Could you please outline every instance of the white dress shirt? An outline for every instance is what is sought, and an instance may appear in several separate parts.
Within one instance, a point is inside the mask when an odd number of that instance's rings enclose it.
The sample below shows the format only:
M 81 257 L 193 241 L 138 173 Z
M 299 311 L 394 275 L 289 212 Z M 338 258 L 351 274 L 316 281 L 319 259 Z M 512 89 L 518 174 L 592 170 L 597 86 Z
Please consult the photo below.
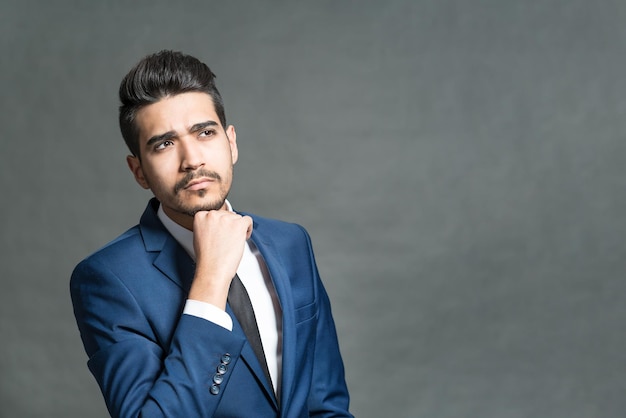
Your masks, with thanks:
M 237 273 L 248 293 L 255 313 L 268 368 L 271 376 L 275 392 L 278 393 L 280 380 L 282 356 L 282 314 L 279 302 L 267 267 L 261 255 L 253 242 L 249 240 L 245 243 L 242 259 L 237 269 Z M 188 299 L 183 310 L 183 314 L 195 316 L 205 319 L 232 331 L 233 323 L 229 314 L 223 310 L 209 303 Z M 161 206 L 159 206 L 158 216 L 165 227 L 195 261 L 195 253 L 193 243 L 193 232 L 177 224 L 166 215 Z M 232 206 L 226 200 L 227 209 L 232 212 Z

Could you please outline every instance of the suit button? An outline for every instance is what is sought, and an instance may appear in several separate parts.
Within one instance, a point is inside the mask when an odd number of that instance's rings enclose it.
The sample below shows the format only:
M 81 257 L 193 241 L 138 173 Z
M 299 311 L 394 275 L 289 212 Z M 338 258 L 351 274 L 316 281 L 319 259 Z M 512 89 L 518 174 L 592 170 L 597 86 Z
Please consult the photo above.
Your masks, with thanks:
M 221 356 L 221 363 L 225 365 L 227 365 L 231 362 L 231 358 L 230 354 L 226 353 Z
M 214 395 L 218 395 L 220 391 L 220 387 L 216 384 L 212 384 L 210 388 L 210 393 Z
M 223 364 L 221 364 L 217 366 L 217 373 L 221 375 L 225 374 L 227 371 L 227 366 Z
M 224 378 L 223 375 L 219 374 L 215 374 L 213 377 L 213 381 L 216 385 L 220 385 L 223 381 Z

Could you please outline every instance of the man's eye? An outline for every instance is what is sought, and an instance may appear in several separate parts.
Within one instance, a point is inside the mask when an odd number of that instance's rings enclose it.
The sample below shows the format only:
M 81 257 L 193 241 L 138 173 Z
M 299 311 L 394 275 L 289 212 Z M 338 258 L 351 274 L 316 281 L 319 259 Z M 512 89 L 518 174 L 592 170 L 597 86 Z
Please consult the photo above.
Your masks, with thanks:
M 200 132 L 200 136 L 205 136 L 205 137 L 209 136 L 213 136 L 215 134 L 215 130 L 211 129 L 207 129 L 209 130 L 204 130 Z
M 173 145 L 173 142 L 168 140 L 167 140 L 160 143 L 155 146 L 155 150 L 161 150 L 171 145 Z

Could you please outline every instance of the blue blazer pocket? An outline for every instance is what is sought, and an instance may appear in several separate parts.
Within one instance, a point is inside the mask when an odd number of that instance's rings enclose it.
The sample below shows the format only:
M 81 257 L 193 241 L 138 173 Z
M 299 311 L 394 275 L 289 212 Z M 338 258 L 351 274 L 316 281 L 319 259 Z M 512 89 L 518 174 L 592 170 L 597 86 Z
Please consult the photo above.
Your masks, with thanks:
M 317 311 L 317 303 L 313 302 L 309 304 L 295 309 L 295 320 L 296 324 L 299 324 L 313 318 Z

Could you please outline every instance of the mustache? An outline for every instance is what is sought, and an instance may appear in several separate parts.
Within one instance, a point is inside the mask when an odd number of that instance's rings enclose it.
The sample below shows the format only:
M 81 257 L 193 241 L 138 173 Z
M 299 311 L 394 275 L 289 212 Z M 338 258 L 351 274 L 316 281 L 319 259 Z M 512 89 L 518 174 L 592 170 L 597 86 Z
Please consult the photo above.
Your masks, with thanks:
M 180 181 L 175 184 L 174 188 L 174 192 L 177 193 L 181 190 L 185 188 L 189 182 L 198 178 L 208 178 L 218 181 L 216 182 L 221 182 L 221 176 L 217 172 L 209 170 L 203 169 L 199 169 L 199 170 L 187 173 Z

